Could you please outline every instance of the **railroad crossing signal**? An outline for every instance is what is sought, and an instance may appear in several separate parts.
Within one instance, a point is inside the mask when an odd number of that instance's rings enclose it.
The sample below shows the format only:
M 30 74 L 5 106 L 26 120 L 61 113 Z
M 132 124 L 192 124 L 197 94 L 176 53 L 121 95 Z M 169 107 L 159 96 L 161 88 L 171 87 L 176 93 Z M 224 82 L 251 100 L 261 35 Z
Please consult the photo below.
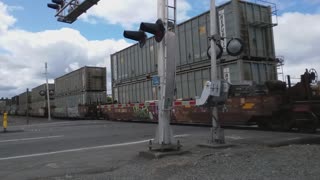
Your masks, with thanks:
M 52 0 L 52 3 L 48 3 L 47 5 L 49 8 L 56 9 L 58 11 L 63 7 L 65 3 L 64 0 Z
M 221 45 L 217 43 L 215 44 L 216 46 L 215 50 L 216 52 L 216 59 L 220 59 L 221 58 L 223 53 L 223 49 Z M 209 46 L 207 50 L 207 55 L 210 60 L 211 58 L 211 46 Z
M 57 11 L 57 14 L 56 12 L 55 17 L 57 17 L 57 20 L 61 22 L 70 23 L 70 24 L 77 20 L 77 19 L 80 15 L 84 13 L 94 5 L 98 3 L 101 0 L 83 0 L 80 4 L 80 0 L 52 0 L 52 3 L 48 3 L 47 6 L 50 8 L 58 10 Z
M 40 96 L 46 96 L 47 94 L 46 95 L 46 90 L 40 90 L 39 93 Z M 53 89 L 49 89 L 49 96 L 53 96 L 55 93 Z
M 226 49 L 228 54 L 232 56 L 237 56 L 241 54 L 244 48 L 244 44 L 242 40 L 238 38 L 233 38 L 228 42 L 227 47 Z
M 39 93 L 40 96 L 45 96 L 46 94 L 45 90 L 40 90 Z
M 236 56 L 240 55 L 243 51 L 244 49 L 244 45 L 243 41 L 239 38 L 230 38 L 232 39 L 228 41 L 226 49 L 227 53 L 231 56 Z M 221 37 L 217 34 L 210 37 L 209 38 L 210 41 L 214 41 L 216 54 L 216 59 L 220 59 L 221 58 L 223 53 L 223 49 L 219 42 L 222 38 L 226 38 L 225 37 Z M 207 50 L 207 55 L 210 60 L 211 58 L 211 46 L 210 44 Z
M 164 37 L 165 33 L 165 29 L 163 21 L 160 19 L 159 19 L 155 22 L 157 23 L 149 23 L 143 22 L 140 24 L 140 28 L 139 31 L 129 31 L 125 30 L 123 34 L 125 38 L 126 38 L 140 42 L 139 43 L 141 49 L 144 45 L 146 41 L 147 36 L 145 32 L 147 32 L 154 35 L 156 42 L 161 42 Z

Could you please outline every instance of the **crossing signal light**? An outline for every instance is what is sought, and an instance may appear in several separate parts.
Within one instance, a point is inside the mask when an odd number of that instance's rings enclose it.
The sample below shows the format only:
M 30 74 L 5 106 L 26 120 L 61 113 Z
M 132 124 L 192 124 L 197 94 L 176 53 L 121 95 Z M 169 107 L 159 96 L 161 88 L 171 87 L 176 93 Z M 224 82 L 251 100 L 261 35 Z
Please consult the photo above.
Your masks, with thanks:
M 238 38 L 233 38 L 227 43 L 227 47 L 226 49 L 229 55 L 233 56 L 237 56 L 241 54 L 242 53 L 244 48 L 244 44 L 242 40 Z
M 48 3 L 47 5 L 49 8 L 56 9 L 58 11 L 63 7 L 65 3 L 64 0 L 52 0 L 52 3 Z
M 220 59 L 221 58 L 223 53 L 223 49 L 221 45 L 216 43 L 215 46 L 216 44 L 215 48 L 216 54 L 216 59 Z M 211 58 L 211 46 L 209 46 L 207 50 L 207 55 L 210 60 Z
M 139 43 L 140 48 L 142 48 L 144 45 L 146 41 L 147 37 L 146 33 L 142 31 L 124 31 L 123 35 L 125 36 L 123 37 L 133 40 L 138 41 Z
M 161 19 L 159 19 L 155 22 L 157 23 L 148 23 L 142 22 L 140 25 L 140 30 L 143 31 L 153 34 L 155 36 L 155 40 L 160 43 L 163 38 L 165 34 L 165 28 L 163 23 Z

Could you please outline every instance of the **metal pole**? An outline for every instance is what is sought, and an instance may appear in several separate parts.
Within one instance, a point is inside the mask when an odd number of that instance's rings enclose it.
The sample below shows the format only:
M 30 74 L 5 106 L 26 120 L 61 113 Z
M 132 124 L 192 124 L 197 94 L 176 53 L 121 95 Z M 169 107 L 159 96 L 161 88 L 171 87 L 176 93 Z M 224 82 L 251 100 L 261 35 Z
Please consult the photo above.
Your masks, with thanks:
M 51 115 L 50 102 L 49 87 L 47 73 L 48 75 L 47 70 L 47 62 L 45 62 L 45 69 L 46 83 L 46 88 L 47 100 L 48 114 L 48 121 L 51 121 Z
M 214 106 L 212 109 L 212 135 L 211 139 L 212 143 L 215 142 L 224 143 L 224 136 L 220 126 L 220 123 L 218 117 L 218 110 L 217 106 Z M 218 74 L 217 63 L 215 46 L 215 42 L 213 39 L 210 41 L 211 49 L 210 47 L 211 53 L 211 80 L 212 82 L 218 80 Z M 217 25 L 216 18 L 216 11 L 215 0 L 211 0 L 210 9 L 210 36 L 212 37 L 217 34 L 217 30 L 216 25 Z
M 26 111 L 27 120 L 27 124 L 29 124 L 29 90 L 27 87 L 26 92 L 26 97 L 27 95 L 26 99 L 27 113 Z
M 159 96 L 159 102 L 158 106 L 159 110 L 158 131 L 157 139 L 156 141 L 160 144 L 171 144 L 173 139 L 172 130 L 171 132 L 170 125 L 170 110 L 165 108 L 166 88 L 166 83 L 167 79 L 166 74 L 166 65 L 167 55 L 166 42 L 166 38 L 163 38 L 165 39 L 161 41 L 158 46 L 158 73 L 160 77 Z M 157 15 L 159 19 L 162 19 L 165 24 L 165 28 L 167 31 L 168 27 L 168 22 L 167 24 L 168 17 L 167 8 L 168 0 L 158 0 L 157 3 Z

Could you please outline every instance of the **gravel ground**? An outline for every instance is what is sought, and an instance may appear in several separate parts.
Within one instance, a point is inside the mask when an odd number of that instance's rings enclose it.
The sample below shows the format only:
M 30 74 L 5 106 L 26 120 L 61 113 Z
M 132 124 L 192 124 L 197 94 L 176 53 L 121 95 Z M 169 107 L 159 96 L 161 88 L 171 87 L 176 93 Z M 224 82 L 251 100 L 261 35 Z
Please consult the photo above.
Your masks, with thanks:
M 188 154 L 180 156 L 174 156 L 150 160 L 137 156 L 130 160 L 116 167 L 113 167 L 99 171 L 85 172 L 74 175 L 66 175 L 62 177 L 57 177 L 45 178 L 52 180 L 72 179 L 73 180 L 104 180 L 108 179 L 113 180 L 121 179 L 136 180 L 162 180 L 166 179 L 171 180 L 189 179 L 196 180 L 210 180 L 215 179 L 219 180 L 224 179 L 228 180 L 233 179 L 276 179 L 283 180 L 287 179 L 316 180 L 320 179 L 320 145 L 293 145 L 274 148 L 262 146 L 239 146 L 231 148 L 218 150 L 214 150 L 205 148 L 193 147 Z

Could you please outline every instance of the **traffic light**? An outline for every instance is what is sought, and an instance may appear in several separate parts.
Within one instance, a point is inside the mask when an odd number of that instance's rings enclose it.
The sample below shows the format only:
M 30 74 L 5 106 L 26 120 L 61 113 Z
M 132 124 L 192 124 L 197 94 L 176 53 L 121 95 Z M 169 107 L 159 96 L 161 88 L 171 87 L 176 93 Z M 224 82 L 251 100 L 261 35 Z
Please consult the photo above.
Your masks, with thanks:
M 63 7 L 65 3 L 64 0 L 52 0 L 52 3 L 48 3 L 47 5 L 49 8 L 56 9 L 58 11 Z
M 146 41 L 147 37 L 146 33 L 142 31 L 124 31 L 123 35 L 124 35 L 125 38 L 131 39 L 139 42 L 139 45 L 141 49 L 144 45 Z
M 140 25 L 140 30 L 153 34 L 155 36 L 155 40 L 160 43 L 163 38 L 165 34 L 165 28 L 163 23 L 161 19 L 159 19 L 155 22 L 157 23 L 148 23 L 142 22 Z
M 132 40 L 138 41 L 141 49 L 143 47 L 146 41 L 147 37 L 146 32 L 153 34 L 155 37 L 156 42 L 161 42 L 164 37 L 165 33 L 165 28 L 163 23 L 161 19 L 159 19 L 155 22 L 157 23 L 149 23 L 143 22 L 140 24 L 140 28 L 139 31 L 127 31 L 125 30 L 123 34 L 124 36 L 125 37 Z

